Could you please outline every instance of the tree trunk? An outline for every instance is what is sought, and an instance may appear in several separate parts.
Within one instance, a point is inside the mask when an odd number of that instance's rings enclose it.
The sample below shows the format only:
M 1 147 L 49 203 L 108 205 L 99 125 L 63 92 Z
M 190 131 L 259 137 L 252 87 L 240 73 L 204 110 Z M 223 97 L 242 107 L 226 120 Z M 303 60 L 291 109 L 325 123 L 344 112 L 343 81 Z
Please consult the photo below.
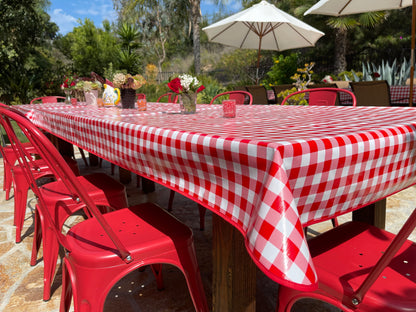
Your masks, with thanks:
M 346 70 L 347 65 L 346 58 L 347 35 L 347 29 L 343 28 L 336 28 L 335 39 L 335 73 L 338 74 Z
M 201 15 L 200 8 L 200 0 L 190 0 L 191 12 L 191 16 L 193 32 L 193 46 L 194 58 L 195 74 L 199 74 L 201 70 L 200 69 L 200 30 L 199 23 Z

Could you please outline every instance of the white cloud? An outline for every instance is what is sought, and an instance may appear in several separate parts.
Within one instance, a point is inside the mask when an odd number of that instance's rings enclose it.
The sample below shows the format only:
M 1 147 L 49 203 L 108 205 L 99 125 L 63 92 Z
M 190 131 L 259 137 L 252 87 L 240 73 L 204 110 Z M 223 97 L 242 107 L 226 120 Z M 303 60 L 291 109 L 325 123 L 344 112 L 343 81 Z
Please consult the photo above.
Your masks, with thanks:
M 52 12 L 51 16 L 51 20 L 58 25 L 60 34 L 65 34 L 71 31 L 78 23 L 77 24 L 77 19 L 71 15 L 67 14 L 61 9 L 54 9 Z

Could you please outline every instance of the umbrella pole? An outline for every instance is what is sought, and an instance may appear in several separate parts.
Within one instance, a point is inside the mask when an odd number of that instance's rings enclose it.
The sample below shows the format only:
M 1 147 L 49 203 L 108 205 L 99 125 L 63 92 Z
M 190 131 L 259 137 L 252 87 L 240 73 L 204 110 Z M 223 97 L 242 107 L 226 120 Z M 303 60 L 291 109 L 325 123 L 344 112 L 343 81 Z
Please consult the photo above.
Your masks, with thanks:
M 260 84 L 259 83 L 259 66 L 260 62 L 261 50 L 262 36 L 259 36 L 259 40 L 258 57 L 257 63 L 256 76 L 256 85 Z
M 411 59 L 410 80 L 410 85 L 409 102 L 409 106 L 412 107 L 413 105 L 413 96 L 414 76 L 414 59 L 415 41 L 415 37 L 416 17 L 416 0 L 412 0 L 412 20 L 411 41 Z

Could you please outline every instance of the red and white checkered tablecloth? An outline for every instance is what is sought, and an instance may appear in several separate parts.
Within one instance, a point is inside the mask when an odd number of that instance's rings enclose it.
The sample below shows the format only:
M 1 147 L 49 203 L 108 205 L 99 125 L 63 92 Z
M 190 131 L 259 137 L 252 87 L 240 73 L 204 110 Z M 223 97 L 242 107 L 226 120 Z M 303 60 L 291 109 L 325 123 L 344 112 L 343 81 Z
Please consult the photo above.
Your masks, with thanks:
M 182 193 L 215 212 L 242 232 L 246 241 L 246 247 L 252 258 L 265 274 L 279 283 L 300 289 L 316 288 L 317 277 L 303 232 L 303 227 L 356 209 L 383 198 L 416 183 L 416 108 L 398 107 L 323 107 L 265 105 L 238 105 L 236 118 L 223 118 L 221 105 L 198 105 L 197 114 L 183 115 L 175 113 L 180 107 L 174 104 L 149 104 L 146 112 L 129 109 L 44 104 L 40 105 L 25 105 L 20 108 L 38 126 L 103 158 Z

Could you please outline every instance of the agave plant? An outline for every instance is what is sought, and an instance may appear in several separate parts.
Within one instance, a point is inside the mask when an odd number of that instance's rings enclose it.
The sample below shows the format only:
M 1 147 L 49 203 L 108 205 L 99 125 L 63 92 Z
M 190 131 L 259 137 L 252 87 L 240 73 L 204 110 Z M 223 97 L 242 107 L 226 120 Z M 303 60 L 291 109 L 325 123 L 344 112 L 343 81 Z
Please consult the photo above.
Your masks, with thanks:
M 401 65 L 397 63 L 396 58 L 391 65 L 383 60 L 381 65 L 377 66 L 373 63 L 370 64 L 369 62 L 362 64 L 362 79 L 359 78 L 357 74 L 353 71 L 351 71 L 354 81 L 359 81 L 386 80 L 389 85 L 405 85 L 410 73 L 410 64 L 405 57 Z M 343 75 L 346 81 L 352 81 L 347 75 Z

